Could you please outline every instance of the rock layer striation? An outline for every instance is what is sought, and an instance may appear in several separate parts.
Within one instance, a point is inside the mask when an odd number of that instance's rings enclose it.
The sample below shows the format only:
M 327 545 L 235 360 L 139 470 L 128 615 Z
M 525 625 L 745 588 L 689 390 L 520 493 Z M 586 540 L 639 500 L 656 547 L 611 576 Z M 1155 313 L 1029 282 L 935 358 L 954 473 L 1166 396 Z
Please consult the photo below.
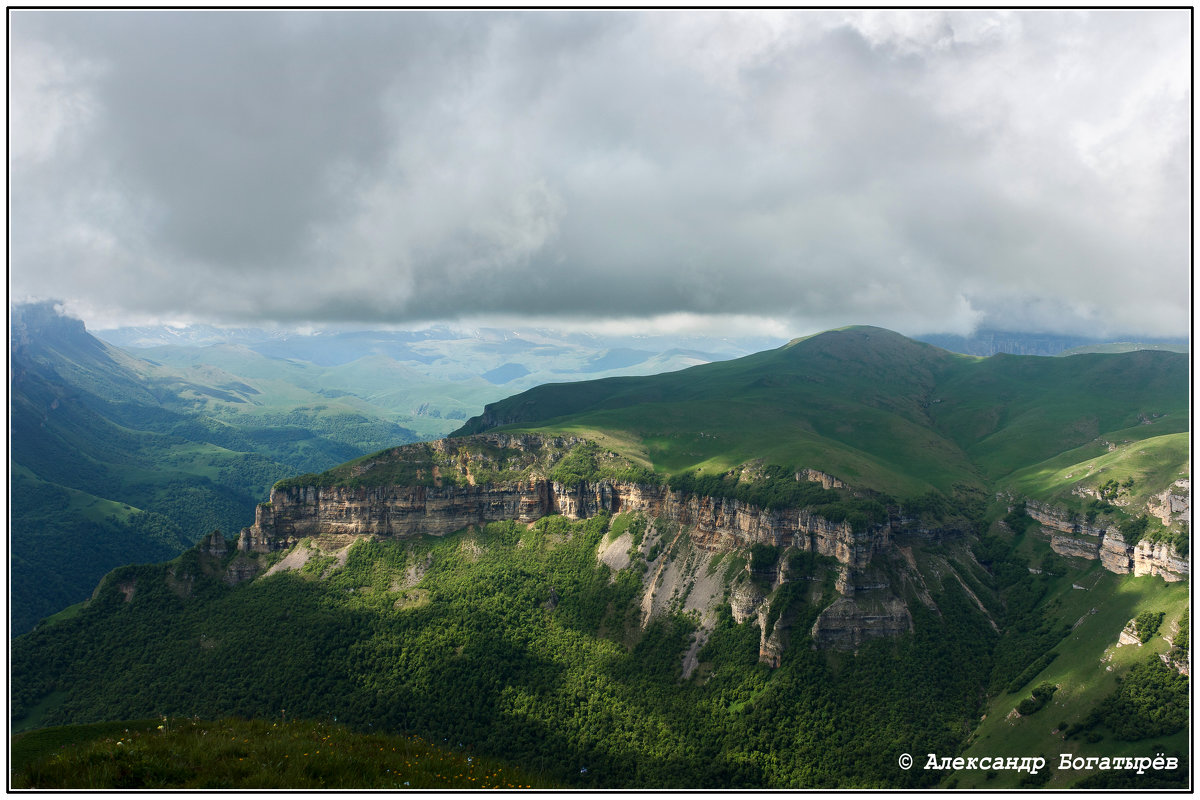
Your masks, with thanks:
M 1134 542 L 1129 542 L 1117 527 L 1101 523 L 1093 524 L 1077 519 L 1065 510 L 1047 504 L 1027 501 L 1026 511 L 1041 527 L 1043 534 L 1049 537 L 1052 549 L 1061 555 L 1100 560 L 1105 568 L 1117 574 L 1156 575 L 1169 582 L 1186 579 L 1190 573 L 1190 562 L 1188 558 L 1177 553 L 1172 545 L 1166 542 L 1156 542 L 1146 539 Z
M 391 536 L 445 535 L 467 527 L 505 519 L 530 523 L 552 513 L 579 520 L 603 513 L 641 512 L 649 517 L 665 519 L 690 529 L 692 541 L 704 549 L 723 551 L 758 544 L 794 548 L 830 556 L 851 567 L 865 566 L 875 554 L 886 549 L 890 540 L 890 524 L 877 525 L 858 532 L 847 522 L 832 522 L 806 509 L 766 509 L 731 498 L 700 496 L 655 485 L 602 479 L 567 485 L 535 474 L 512 481 L 493 483 L 457 483 L 440 486 L 347 486 L 280 486 L 272 490 L 270 501 L 257 507 L 255 525 L 242 531 L 237 545 L 242 551 L 265 552 L 288 548 L 304 537 L 335 533 L 369 534 Z M 478 439 L 502 439 L 505 447 L 542 445 L 484 434 Z M 814 480 L 832 481 L 830 477 L 814 472 Z

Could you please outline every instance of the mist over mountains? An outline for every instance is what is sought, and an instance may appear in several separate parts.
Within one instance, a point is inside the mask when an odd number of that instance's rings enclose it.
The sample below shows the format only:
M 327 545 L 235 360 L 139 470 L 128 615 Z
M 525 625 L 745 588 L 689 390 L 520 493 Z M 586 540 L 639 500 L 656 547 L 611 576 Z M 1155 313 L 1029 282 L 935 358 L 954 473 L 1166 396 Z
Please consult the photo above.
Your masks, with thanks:
M 578 370 L 584 374 L 637 366 L 652 356 L 687 355 L 699 362 L 728 359 L 778 346 L 788 339 L 759 336 L 725 337 L 645 335 L 607 336 L 540 328 L 514 330 L 494 327 L 465 329 L 443 325 L 411 330 L 316 330 L 309 332 L 247 328 L 225 328 L 198 324 L 183 326 L 137 326 L 96 329 L 92 334 L 118 347 L 144 349 L 169 346 L 196 347 L 224 344 L 244 345 L 262 354 L 301 359 L 326 366 L 348 363 L 368 353 L 383 353 L 395 359 L 430 364 L 444 357 L 462 358 L 465 350 L 478 349 L 485 343 L 512 342 L 508 347 L 519 353 L 524 342 L 532 359 L 552 354 L 534 349 L 540 345 L 599 351 Z M 987 356 L 998 354 L 1053 356 L 1066 352 L 1109 351 L 1118 345 L 1126 349 L 1161 349 L 1187 353 L 1187 338 L 1150 338 L 1125 335 L 1104 338 L 1064 334 L 987 329 L 979 329 L 971 334 L 923 333 L 911 337 L 960 354 Z
M 1191 789 L 1190 665 L 1194 8 L 858 9 L 13 8 L 9 8 L 9 619 L 10 789 L 417 789 L 492 782 L 580 789 Z

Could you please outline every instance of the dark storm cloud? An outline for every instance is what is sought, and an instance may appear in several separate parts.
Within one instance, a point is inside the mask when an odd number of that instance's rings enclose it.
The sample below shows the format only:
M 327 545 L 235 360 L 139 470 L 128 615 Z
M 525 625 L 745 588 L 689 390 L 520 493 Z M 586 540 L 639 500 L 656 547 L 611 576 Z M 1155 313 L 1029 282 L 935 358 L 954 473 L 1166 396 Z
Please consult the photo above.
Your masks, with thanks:
M 749 320 L 796 330 L 863 321 L 915 332 L 987 326 L 1179 335 L 1188 323 L 1189 45 L 1185 12 L 761 12 L 104 12 L 13 12 L 10 49 L 12 289 L 18 295 L 64 298 L 85 313 L 232 320 L 395 322 L 497 316 L 593 320 Z

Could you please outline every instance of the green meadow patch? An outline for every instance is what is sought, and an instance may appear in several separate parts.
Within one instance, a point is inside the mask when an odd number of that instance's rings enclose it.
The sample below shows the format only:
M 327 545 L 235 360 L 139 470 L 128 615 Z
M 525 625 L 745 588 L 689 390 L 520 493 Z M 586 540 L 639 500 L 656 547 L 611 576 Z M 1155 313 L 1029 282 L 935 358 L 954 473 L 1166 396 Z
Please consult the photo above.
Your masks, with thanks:
M 279 721 L 225 719 L 214 721 L 174 718 L 104 723 L 39 730 L 14 738 L 11 788 L 54 790 L 207 789 L 319 789 L 323 790 L 376 789 L 405 790 L 545 789 L 556 787 L 544 778 L 494 759 L 478 756 L 462 746 L 436 746 L 420 737 L 358 733 L 332 723 L 287 720 L 283 711 Z
M 1053 647 L 1054 657 L 1040 660 L 1044 667 L 1031 675 L 1023 673 L 1024 688 L 1014 693 L 1006 691 L 990 698 L 964 757 L 1004 756 L 1009 757 L 1045 756 L 1051 773 L 1046 788 L 1068 788 L 1094 772 L 1057 772 L 1053 768 L 1062 752 L 1082 756 L 1146 756 L 1147 742 L 1122 740 L 1103 724 L 1082 731 L 1091 713 L 1118 690 L 1121 680 L 1135 666 L 1167 652 L 1171 646 L 1163 636 L 1177 628 L 1188 608 L 1189 586 L 1185 582 L 1170 584 L 1155 576 L 1137 577 L 1108 573 L 1097 560 L 1082 568 L 1073 567 L 1057 581 L 1042 603 L 1051 624 L 1069 627 L 1068 635 Z M 1144 644 L 1117 644 L 1125 624 L 1145 611 L 1164 612 L 1163 634 Z M 1016 788 L 1024 774 L 1001 771 L 989 777 L 986 771 L 959 771 L 945 779 L 960 788 Z M 1187 729 L 1152 739 L 1157 752 L 1187 752 Z M 1022 714 L 1019 707 L 1041 685 L 1056 689 L 1034 713 Z

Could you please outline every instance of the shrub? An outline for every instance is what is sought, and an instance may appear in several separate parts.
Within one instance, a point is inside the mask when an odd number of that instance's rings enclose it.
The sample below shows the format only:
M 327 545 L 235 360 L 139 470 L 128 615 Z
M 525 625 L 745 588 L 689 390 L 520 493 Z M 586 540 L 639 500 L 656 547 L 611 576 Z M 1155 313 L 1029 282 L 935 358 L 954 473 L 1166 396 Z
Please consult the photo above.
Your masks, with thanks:
M 1008 693 L 1016 693 L 1038 674 L 1044 670 L 1058 655 L 1058 652 L 1051 651 L 1041 656 L 1024 670 L 1009 684 L 1007 689 Z
M 1031 697 L 1024 700 L 1017 706 L 1017 711 L 1023 716 L 1027 716 L 1037 712 L 1048 702 L 1057 689 L 1055 685 L 1047 683 L 1043 683 L 1034 689 Z
M 1134 623 L 1135 629 L 1139 640 L 1144 643 L 1152 639 L 1158 631 L 1165 616 L 1164 612 L 1160 611 L 1144 611 L 1135 618 Z

